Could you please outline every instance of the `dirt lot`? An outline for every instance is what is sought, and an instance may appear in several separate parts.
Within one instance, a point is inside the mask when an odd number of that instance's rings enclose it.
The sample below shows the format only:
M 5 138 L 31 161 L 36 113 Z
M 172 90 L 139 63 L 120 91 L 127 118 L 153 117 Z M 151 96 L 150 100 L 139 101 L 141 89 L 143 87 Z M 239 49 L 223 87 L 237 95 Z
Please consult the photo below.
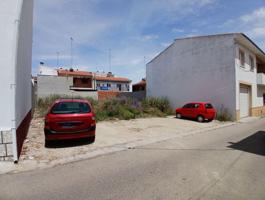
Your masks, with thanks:
M 43 119 L 41 118 L 34 118 L 32 121 L 28 136 L 25 142 L 20 160 L 20 164 L 33 162 L 38 165 L 45 165 L 53 162 L 62 163 L 68 160 L 70 161 L 88 157 L 94 153 L 99 151 L 102 153 L 97 153 L 96 155 L 106 152 L 126 148 L 137 145 L 142 145 L 175 137 L 181 135 L 190 134 L 209 129 L 217 128 L 226 124 L 216 121 L 208 123 L 199 123 L 194 121 L 177 119 L 174 116 L 166 118 L 148 118 L 131 120 L 127 121 L 123 120 L 119 121 L 110 121 L 97 123 L 96 140 L 93 144 L 90 144 L 85 140 L 73 142 L 59 142 L 49 148 L 44 148 Z

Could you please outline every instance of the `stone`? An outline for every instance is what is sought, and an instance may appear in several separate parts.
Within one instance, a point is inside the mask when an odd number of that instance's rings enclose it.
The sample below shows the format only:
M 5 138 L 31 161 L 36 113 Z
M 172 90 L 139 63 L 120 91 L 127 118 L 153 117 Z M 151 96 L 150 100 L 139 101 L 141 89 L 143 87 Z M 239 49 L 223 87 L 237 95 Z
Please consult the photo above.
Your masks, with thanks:
M 12 144 L 6 144 L 7 148 L 7 155 L 9 156 L 13 156 L 13 149 Z
M 6 156 L 6 145 L 4 144 L 0 144 L 0 156 Z
M 2 131 L 2 134 L 1 134 L 3 138 L 3 143 L 12 143 L 12 135 L 11 131 Z

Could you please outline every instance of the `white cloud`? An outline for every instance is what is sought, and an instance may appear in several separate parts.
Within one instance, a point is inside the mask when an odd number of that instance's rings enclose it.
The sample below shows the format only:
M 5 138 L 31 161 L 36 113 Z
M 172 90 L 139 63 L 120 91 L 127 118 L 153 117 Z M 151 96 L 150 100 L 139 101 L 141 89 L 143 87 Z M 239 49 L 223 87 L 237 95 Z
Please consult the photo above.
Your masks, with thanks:
M 246 33 L 249 37 L 253 39 L 255 43 L 256 43 L 263 49 L 265 49 L 265 42 L 264 44 L 265 38 L 265 7 L 262 7 L 255 10 L 250 13 L 243 15 L 235 19 L 231 19 L 225 22 L 221 27 L 223 29 L 228 29 L 234 32 L 241 32 Z
M 151 41 L 155 40 L 159 38 L 159 36 L 154 34 L 148 34 L 150 35 L 145 35 L 137 37 L 138 40 L 144 42 Z
M 258 19 L 258 21 L 263 20 L 263 24 L 264 23 L 265 17 L 265 7 L 261 7 L 263 8 L 260 8 L 256 10 L 255 9 L 252 13 L 245 15 L 241 16 L 240 19 L 244 22 L 248 23 L 249 22 L 256 22 Z
M 167 47 L 173 43 L 171 42 L 163 42 L 162 41 L 161 46 L 166 48 Z
M 253 37 L 258 38 L 264 38 L 265 40 L 265 27 L 257 27 L 255 28 L 254 28 L 250 31 L 249 32 Z
M 174 27 L 171 31 L 174 33 L 183 33 L 185 31 L 183 29 L 175 28 Z
M 34 23 L 34 29 L 33 58 L 36 62 L 41 60 L 53 63 L 57 60 L 56 52 L 60 52 L 60 63 L 65 66 L 70 64 L 70 37 L 74 37 L 74 64 L 80 68 L 88 70 L 108 70 L 108 49 L 112 47 L 112 68 L 115 73 L 126 76 L 136 78 L 136 73 L 139 79 L 145 75 L 138 75 L 144 72 L 144 55 L 147 63 L 157 54 L 165 47 L 161 45 L 161 39 L 156 33 L 144 32 L 143 29 L 159 24 L 165 24 L 172 23 L 182 17 L 199 12 L 201 8 L 214 4 L 215 0 L 155 0 L 151 1 L 147 0 L 127 0 L 129 1 L 118 0 L 112 3 L 124 4 L 129 5 L 126 11 L 121 10 L 112 14 L 105 14 L 112 11 L 108 8 L 102 11 L 100 5 L 109 1 L 99 0 L 35 0 Z M 175 31 L 182 32 L 183 30 L 175 28 Z

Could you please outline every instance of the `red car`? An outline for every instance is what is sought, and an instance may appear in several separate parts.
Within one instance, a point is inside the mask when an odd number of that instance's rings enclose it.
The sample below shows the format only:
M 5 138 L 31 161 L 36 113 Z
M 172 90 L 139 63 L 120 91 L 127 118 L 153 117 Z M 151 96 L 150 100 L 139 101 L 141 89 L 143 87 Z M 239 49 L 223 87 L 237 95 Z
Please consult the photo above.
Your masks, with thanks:
M 176 117 L 179 118 L 183 117 L 196 119 L 200 122 L 202 122 L 206 120 L 211 121 L 215 118 L 216 114 L 216 111 L 210 103 L 206 102 L 192 102 L 194 103 L 189 103 L 185 105 L 181 108 L 177 108 L 176 111 Z
M 96 125 L 95 116 L 91 104 L 87 100 L 73 99 L 64 99 L 60 100 L 56 100 L 50 108 L 45 118 L 45 125 L 44 129 L 45 137 L 45 145 L 48 146 L 49 142 L 55 140 L 73 139 L 84 138 L 88 138 L 92 142 L 94 142 L 95 138 Z

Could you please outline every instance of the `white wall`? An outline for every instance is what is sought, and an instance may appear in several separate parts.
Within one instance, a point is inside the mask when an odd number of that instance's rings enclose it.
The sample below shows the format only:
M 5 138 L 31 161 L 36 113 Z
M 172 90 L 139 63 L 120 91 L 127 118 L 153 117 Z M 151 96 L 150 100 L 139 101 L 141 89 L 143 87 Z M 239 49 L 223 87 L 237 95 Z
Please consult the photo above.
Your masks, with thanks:
M 258 84 L 257 88 L 257 92 L 256 105 L 260 106 L 264 106 L 263 99 L 263 94 L 265 94 L 265 86 L 264 85 L 260 85 L 260 87 Z
M 130 83 L 118 82 L 108 81 L 110 82 L 106 81 L 96 81 L 96 84 L 100 84 L 100 86 L 107 86 L 107 84 L 111 84 L 111 89 L 109 90 L 115 90 L 119 91 L 119 87 L 118 89 L 117 84 L 121 84 L 121 91 L 128 91 L 128 89 L 129 87 L 129 91 L 130 89 Z M 127 85 L 129 86 L 127 89 L 126 85 Z M 97 89 L 97 86 L 96 87 Z
M 2 114 L 0 117 L 0 130 L 4 129 L 8 130 L 11 129 L 15 113 L 16 115 L 16 125 L 18 126 L 31 107 L 31 56 L 32 52 L 31 48 L 32 42 L 32 24 L 33 0 L 28 0 L 24 1 L 20 0 L 0 0 L 0 27 L 1 25 L 0 32 L 1 43 L 0 50 L 0 63 L 1 71 L 0 76 L 1 94 L 0 110 Z M 15 88 L 15 92 L 11 91 Z M 15 94 L 16 92 L 16 101 L 14 93 Z M 12 85 L 16 83 L 16 86 Z
M 15 108 L 12 103 L 14 103 L 13 93 L 11 88 L 13 83 L 15 82 L 15 60 L 16 60 L 15 56 L 16 34 L 17 36 L 16 29 L 16 24 L 15 22 L 16 16 L 19 10 L 18 5 L 19 0 L 0 0 L 0 36 L 1 40 L 0 51 L 0 67 L 1 71 L 0 76 L 1 96 L 0 101 L 0 112 L 2 113 L 0 116 L 0 130 L 10 130 L 12 126 L 11 121 L 15 112 Z
M 31 65 L 32 57 L 32 35 L 33 13 L 33 0 L 24 0 L 21 10 L 19 25 L 18 33 L 17 52 L 16 76 L 16 126 L 18 127 L 27 114 L 31 109 L 32 105 L 31 100 L 32 95 L 31 94 L 31 69 L 32 63 Z
M 57 70 L 51 67 L 43 65 L 39 65 L 39 70 L 38 74 L 41 75 L 42 75 L 57 76 L 58 74 Z
M 222 107 L 229 109 L 231 115 L 235 118 L 235 109 L 236 105 L 235 88 L 234 45 L 233 35 L 231 33 L 227 35 L 223 35 L 198 37 L 176 40 L 171 46 L 151 62 L 147 64 L 147 96 L 160 97 L 167 97 L 170 101 L 171 105 L 173 108 L 181 106 L 187 102 L 196 101 L 210 101 L 218 110 Z
M 236 108 L 238 111 L 239 107 L 239 94 L 240 82 L 246 83 L 251 85 L 251 98 L 252 105 L 251 103 L 250 107 L 256 107 L 263 106 L 263 98 L 259 97 L 257 90 L 257 71 L 256 58 L 255 54 L 245 47 L 240 44 L 237 43 L 236 46 L 235 50 L 236 56 L 235 60 L 236 70 L 236 81 L 237 79 L 236 88 L 236 95 L 237 99 L 236 104 Z M 241 49 L 245 54 L 245 61 L 244 68 L 241 66 L 239 58 L 239 49 Z M 254 66 L 254 71 L 251 71 L 250 63 L 249 59 L 249 55 L 250 55 L 254 58 L 254 62 L 255 68 Z
M 75 96 L 90 97 L 96 100 L 98 99 L 98 95 L 96 91 L 78 91 L 70 90 L 70 86 L 74 85 L 73 84 L 73 77 L 69 77 L 51 76 L 44 76 L 38 75 L 37 80 L 38 81 L 37 86 L 37 94 L 38 98 L 42 98 L 47 97 L 51 95 L 64 95 Z

